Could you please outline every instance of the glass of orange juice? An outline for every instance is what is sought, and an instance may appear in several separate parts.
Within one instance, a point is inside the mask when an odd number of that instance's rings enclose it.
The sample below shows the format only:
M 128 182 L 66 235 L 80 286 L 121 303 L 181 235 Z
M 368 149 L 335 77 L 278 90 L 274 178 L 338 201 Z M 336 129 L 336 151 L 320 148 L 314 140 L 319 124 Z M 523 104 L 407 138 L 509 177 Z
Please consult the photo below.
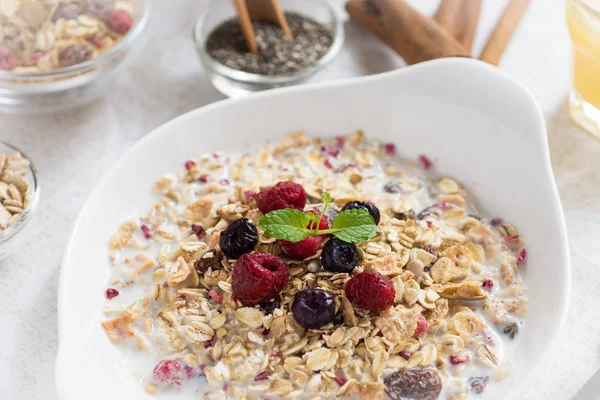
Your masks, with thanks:
M 600 0 L 566 0 L 566 10 L 567 22 L 573 44 L 572 48 L 573 66 L 573 88 L 570 99 L 570 116 L 573 121 L 595 136 L 600 137 Z

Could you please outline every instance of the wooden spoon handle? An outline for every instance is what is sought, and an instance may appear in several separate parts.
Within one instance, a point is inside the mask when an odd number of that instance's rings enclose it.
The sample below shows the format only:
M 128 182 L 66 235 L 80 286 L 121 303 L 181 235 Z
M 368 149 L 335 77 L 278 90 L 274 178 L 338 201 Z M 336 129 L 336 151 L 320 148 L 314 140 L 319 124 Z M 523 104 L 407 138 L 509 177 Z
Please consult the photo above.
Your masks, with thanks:
M 346 9 L 352 19 L 374 34 L 398 53 L 409 64 L 413 64 L 434 59 L 453 56 L 460 56 L 469 57 L 470 53 L 438 23 L 432 19 L 419 13 L 402 0 L 351 0 L 346 3 Z
M 510 0 L 488 40 L 481 54 L 480 59 L 493 65 L 497 65 L 512 36 L 529 5 L 531 0 Z
M 471 51 L 474 39 L 482 4 L 482 0 L 441 0 L 440 4 L 435 15 L 435 20 L 441 25 L 461 43 L 466 50 Z
M 257 45 L 254 31 L 252 25 L 247 5 L 245 0 L 234 0 L 234 3 L 237 10 L 238 16 L 239 21 L 246 41 L 249 48 L 252 53 L 257 53 L 258 49 Z
M 288 40 L 293 40 L 293 35 L 281 8 L 278 0 L 246 0 L 249 14 L 251 19 L 254 20 L 266 19 L 275 22 L 279 24 Z

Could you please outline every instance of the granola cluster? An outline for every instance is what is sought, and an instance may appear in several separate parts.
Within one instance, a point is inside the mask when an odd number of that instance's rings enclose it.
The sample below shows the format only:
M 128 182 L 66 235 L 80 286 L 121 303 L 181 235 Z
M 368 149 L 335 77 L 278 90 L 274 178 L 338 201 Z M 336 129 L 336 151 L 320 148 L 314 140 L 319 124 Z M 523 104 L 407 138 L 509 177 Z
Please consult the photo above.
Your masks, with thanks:
M 0 70 L 6 70 L 18 73 L 36 73 L 45 72 L 78 64 L 92 59 L 109 50 L 119 42 L 132 26 L 135 13 L 134 0 L 1 0 L 0 5 Z
M 0 154 L 0 232 L 6 229 L 18 220 L 30 202 L 31 190 L 30 184 L 26 177 L 27 172 L 30 166 L 30 161 L 22 156 L 19 152 L 14 152 L 10 154 Z
M 114 344 L 133 339 L 140 351 L 147 351 L 158 365 L 148 368 L 145 389 L 152 394 L 204 378 L 209 383 L 205 399 L 323 399 L 328 398 L 458 400 L 483 391 L 490 382 L 502 379 L 509 373 L 503 350 L 516 337 L 527 307 L 526 291 L 517 272 L 527 256 L 524 241 L 513 226 L 498 219 L 487 220 L 479 216 L 464 187 L 452 178 L 439 176 L 428 159 L 421 156 L 417 165 L 400 160 L 393 145 L 366 141 L 362 132 L 332 139 L 311 138 L 297 131 L 279 141 L 237 158 L 218 153 L 187 161 L 179 176 L 166 175 L 157 181 L 154 188 L 161 198 L 145 217 L 126 220 L 110 238 L 110 256 L 117 273 L 109 283 L 105 312 L 109 319 L 102 324 Z M 284 180 L 302 184 L 308 195 L 307 210 L 322 211 L 321 193 L 328 192 L 334 200 L 325 216 L 331 218 L 350 201 L 368 201 L 377 206 L 381 216 L 375 237 L 358 244 L 359 261 L 351 273 L 328 272 L 321 265 L 321 252 L 331 238 L 325 239 L 315 255 L 299 261 L 283 258 L 278 241 L 259 231 L 255 252 L 277 255 L 289 268 L 289 280 L 273 301 L 246 307 L 233 297 L 232 274 L 239 260 L 227 258 L 219 245 L 221 234 L 235 221 L 245 217 L 257 227 L 262 214 L 256 203 L 257 193 Z M 352 277 L 364 272 L 377 273 L 393 282 L 393 305 L 383 310 L 364 310 L 346 296 L 345 286 Z M 317 329 L 304 329 L 291 310 L 297 294 L 308 289 L 320 289 L 332 295 L 335 303 L 333 321 Z M 119 294 L 134 286 L 144 287 L 148 294 L 127 306 L 118 306 Z

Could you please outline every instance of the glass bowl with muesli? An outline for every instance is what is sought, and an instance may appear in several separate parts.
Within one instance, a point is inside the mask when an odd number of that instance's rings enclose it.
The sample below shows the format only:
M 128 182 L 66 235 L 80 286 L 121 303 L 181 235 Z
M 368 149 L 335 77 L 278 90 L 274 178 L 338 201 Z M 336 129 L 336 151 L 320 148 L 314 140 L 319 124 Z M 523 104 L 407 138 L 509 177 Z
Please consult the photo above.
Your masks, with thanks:
M 136 52 L 142 45 L 142 34 L 148 17 L 149 5 L 148 0 L 62 0 L 54 1 L 32 0 L 6 0 L 0 8 L 0 107 L 5 110 L 28 111 L 52 110 L 80 104 L 101 94 L 108 86 L 109 81 Z
M 144 217 L 126 219 L 110 238 L 108 251 L 114 267 L 107 282 L 104 329 L 111 341 L 127 353 L 128 341 L 155 363 L 139 381 L 149 394 L 204 387 L 204 399 L 262 398 L 319 399 L 349 398 L 401 400 L 466 399 L 469 393 L 480 393 L 508 373 L 505 351 L 517 337 L 527 311 L 527 292 L 518 271 L 527 265 L 527 243 L 512 224 L 480 213 L 462 183 L 437 171 L 432 161 L 423 155 L 415 163 L 400 158 L 394 144 L 368 140 L 361 131 L 327 140 L 296 131 L 278 142 L 241 155 L 213 153 L 182 161 L 180 170 L 158 178 L 154 186 L 158 200 Z M 120 294 L 132 290 L 142 295 L 130 303 L 120 301 Z
M 25 154 L 15 147 L 7 143 L 0 141 L 0 259 L 5 257 L 17 248 L 27 234 L 27 227 L 32 218 L 37 207 L 39 196 L 39 186 L 35 167 Z

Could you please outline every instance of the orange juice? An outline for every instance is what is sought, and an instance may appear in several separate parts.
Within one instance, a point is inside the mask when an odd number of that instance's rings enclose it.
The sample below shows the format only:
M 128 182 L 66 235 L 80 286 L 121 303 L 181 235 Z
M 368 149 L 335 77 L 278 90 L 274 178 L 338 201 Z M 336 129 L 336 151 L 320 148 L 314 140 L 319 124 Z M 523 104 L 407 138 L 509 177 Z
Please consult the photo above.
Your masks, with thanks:
M 578 123 L 593 133 L 600 135 L 600 0 L 566 0 L 566 9 L 567 21 L 573 44 L 573 79 L 574 91 L 571 101 L 571 117 Z

